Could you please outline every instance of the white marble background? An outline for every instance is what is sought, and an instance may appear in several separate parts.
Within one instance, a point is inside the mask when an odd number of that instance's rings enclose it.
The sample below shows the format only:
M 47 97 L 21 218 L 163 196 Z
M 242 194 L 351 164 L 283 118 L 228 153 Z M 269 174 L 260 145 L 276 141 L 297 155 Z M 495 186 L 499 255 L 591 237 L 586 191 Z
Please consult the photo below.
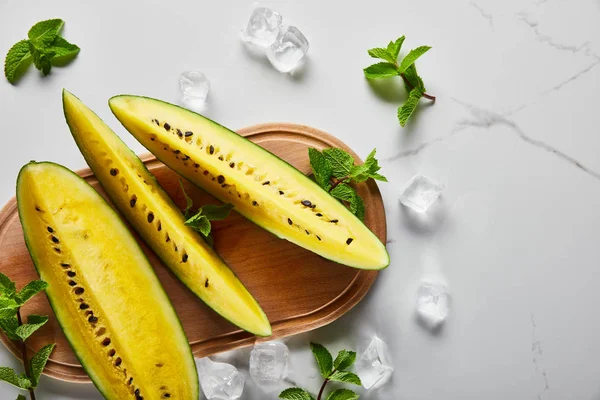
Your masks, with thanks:
M 100 2 L 0 0 L 0 52 L 5 53 L 37 21 L 55 16 L 66 20 L 65 37 L 83 48 L 75 62 L 43 79 L 33 70 L 15 87 L 0 79 L 0 119 L 3 141 L 0 162 L 0 200 L 11 198 L 18 169 L 30 159 L 58 161 L 76 170 L 85 164 L 71 139 L 63 119 L 59 91 L 66 86 L 102 116 L 138 152 L 143 148 L 117 124 L 106 105 L 107 98 L 118 93 L 142 94 L 176 101 L 178 73 L 190 68 L 203 70 L 212 82 L 207 115 L 233 128 L 269 121 L 297 122 L 322 128 L 343 140 L 364 157 L 376 146 L 390 184 L 381 184 L 389 226 L 391 266 L 383 272 L 365 300 L 340 320 L 320 330 L 289 339 L 293 380 L 315 391 L 320 386 L 307 344 L 314 339 L 334 349 L 356 346 L 364 338 L 376 333 L 390 345 L 395 366 L 392 382 L 377 392 L 366 392 L 361 398 L 369 400 L 509 400 L 600 400 L 599 282 L 600 184 L 600 108 L 600 0 L 493 1 L 266 1 L 305 33 L 311 44 L 308 67 L 296 77 L 281 75 L 265 63 L 250 58 L 238 41 L 238 31 L 249 14 L 250 1 L 104 1 Z M 439 97 L 434 107 L 423 104 L 408 128 L 400 129 L 394 115 L 403 98 L 402 89 L 378 95 L 362 76 L 362 68 L 370 64 L 366 48 L 382 45 L 404 33 L 407 37 L 405 48 L 426 44 L 434 47 L 417 64 L 430 93 Z M 451 287 L 454 309 L 444 329 L 437 335 L 428 334 L 414 320 L 415 289 L 420 279 L 429 273 L 441 274 Z M 433 177 L 447 185 L 442 199 L 428 220 L 420 220 L 400 208 L 397 200 L 401 186 L 416 172 Z M 71 385 L 44 378 L 38 393 L 40 399 L 99 399 L 92 385 Z M 257 389 L 249 377 L 243 399 L 275 399 Z M 248 351 L 240 351 L 223 357 L 247 369 Z M 16 391 L 0 383 L 1 398 L 16 398 Z M 2 348 L 0 365 L 19 366 Z

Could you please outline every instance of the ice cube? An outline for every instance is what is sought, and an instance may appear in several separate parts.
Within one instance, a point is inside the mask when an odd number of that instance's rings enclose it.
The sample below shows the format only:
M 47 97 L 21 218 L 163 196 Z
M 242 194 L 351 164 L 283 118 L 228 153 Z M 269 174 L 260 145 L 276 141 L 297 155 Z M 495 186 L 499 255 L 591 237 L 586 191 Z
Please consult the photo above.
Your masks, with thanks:
M 438 328 L 445 320 L 449 313 L 449 295 L 446 286 L 441 283 L 431 282 L 427 281 L 422 283 L 418 290 L 417 299 L 417 315 L 421 322 L 427 327 L 434 330 Z
M 203 73 L 198 71 L 186 71 L 181 74 L 180 77 L 181 103 L 187 108 L 193 111 L 202 111 L 205 106 L 210 87 L 209 81 Z
M 279 13 L 271 9 L 263 7 L 256 7 L 251 15 L 246 28 L 241 33 L 241 37 L 244 42 L 252 44 L 264 49 L 270 46 L 277 39 L 282 23 L 283 18 Z
M 244 375 L 238 371 L 236 367 L 227 363 L 215 362 L 206 357 L 204 358 L 196 359 L 196 363 L 201 387 L 204 394 L 208 400 L 218 399 L 223 400 L 235 400 L 241 397 L 244 387 Z
M 256 344 L 251 352 L 249 367 L 250 374 L 257 385 L 268 391 L 273 390 L 277 388 L 277 384 L 287 376 L 287 371 L 288 357 L 289 353 L 288 348 L 285 344 L 277 342 L 271 342 L 267 343 Z
M 306 54 L 309 48 L 309 44 L 305 36 L 301 33 L 299 29 L 293 26 L 282 28 L 279 35 L 275 41 L 267 50 L 266 54 L 271 63 L 278 71 L 286 73 L 291 71 L 301 65 Z
M 408 207 L 419 213 L 425 213 L 428 209 L 437 199 L 445 188 L 444 185 L 422 175 L 415 175 L 404 187 L 401 192 L 400 201 L 403 205 Z
M 354 372 L 360 377 L 362 384 L 366 389 L 377 388 L 385 384 L 391 376 L 394 369 L 392 364 L 387 346 L 379 337 L 375 336 L 364 351 L 358 357 L 354 367 Z

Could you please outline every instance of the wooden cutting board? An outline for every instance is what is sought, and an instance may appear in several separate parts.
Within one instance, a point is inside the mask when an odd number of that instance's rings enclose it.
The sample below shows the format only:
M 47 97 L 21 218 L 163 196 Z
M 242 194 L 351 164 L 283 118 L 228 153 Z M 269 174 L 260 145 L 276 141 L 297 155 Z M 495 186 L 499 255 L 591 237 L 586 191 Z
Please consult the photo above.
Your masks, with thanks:
M 332 322 L 348 311 L 364 297 L 377 276 L 377 272 L 359 270 L 336 264 L 284 240 L 279 239 L 237 214 L 233 212 L 230 217 L 213 225 L 215 248 L 259 302 L 272 323 L 273 335 L 268 338 L 258 338 L 241 330 L 219 316 L 197 298 L 164 267 L 154 253 L 142 243 L 143 248 L 171 300 L 182 323 L 195 357 L 202 357 L 236 348 L 312 330 Z M 306 148 L 339 147 L 349 152 L 358 160 L 358 156 L 342 142 L 324 132 L 306 126 L 272 123 L 241 129 L 239 133 L 285 160 L 307 175 L 311 172 Z M 89 378 L 77 360 L 58 324 L 45 297 L 42 293 L 26 304 L 22 311 L 24 315 L 34 314 L 49 315 L 50 321 L 27 341 L 30 356 L 48 342 L 57 344 L 44 372 L 48 376 L 71 382 L 90 382 Z M 26 248 L 18 216 L 16 202 L 13 197 L 0 212 L 0 271 L 16 281 L 18 289 L 38 277 Z M 384 207 L 377 185 L 372 180 L 367 184 L 362 184 L 357 188 L 366 205 L 365 223 L 385 244 L 386 238 L 386 223 Z M 141 158 L 166 191 L 182 209 L 186 206 L 180 187 L 178 175 L 149 154 Z M 184 187 L 197 206 L 211 202 L 219 203 L 212 197 L 185 180 Z M 90 169 L 77 172 L 106 198 Z M 2 334 L 0 339 L 15 356 L 21 357 L 17 345 Z

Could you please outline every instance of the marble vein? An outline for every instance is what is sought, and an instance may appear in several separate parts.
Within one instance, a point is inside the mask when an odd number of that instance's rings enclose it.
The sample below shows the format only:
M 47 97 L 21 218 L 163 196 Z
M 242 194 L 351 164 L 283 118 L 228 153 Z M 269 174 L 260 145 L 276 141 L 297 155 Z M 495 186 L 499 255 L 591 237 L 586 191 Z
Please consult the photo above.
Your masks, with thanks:
M 481 6 L 474 2 L 470 2 L 470 5 L 477 10 L 481 17 L 487 20 L 488 23 L 492 29 L 493 30 L 494 30 L 493 17 L 490 13 L 485 11 Z
M 550 389 L 546 370 L 541 366 L 541 358 L 543 355 L 543 351 L 541 343 L 537 336 L 536 331 L 537 326 L 535 322 L 535 318 L 533 313 L 531 313 L 532 337 L 532 344 L 531 348 L 533 364 L 536 372 L 540 372 L 541 377 L 542 377 L 544 382 L 544 386 L 542 390 L 538 393 L 537 398 L 541 400 L 543 393 Z

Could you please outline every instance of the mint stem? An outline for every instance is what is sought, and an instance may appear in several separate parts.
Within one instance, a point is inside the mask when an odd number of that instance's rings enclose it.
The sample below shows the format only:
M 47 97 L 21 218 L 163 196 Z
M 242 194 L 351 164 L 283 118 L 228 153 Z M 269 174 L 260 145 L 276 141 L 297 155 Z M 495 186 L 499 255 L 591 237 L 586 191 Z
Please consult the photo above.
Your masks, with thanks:
M 340 179 L 336 179 L 335 182 L 333 182 L 330 190 L 332 190 L 340 184 L 345 182 L 345 181 L 349 179 L 349 178 L 350 177 L 346 176 Z
M 405 75 L 404 73 L 400 74 L 400 75 L 404 81 L 411 89 L 411 90 L 414 88 L 410 82 L 408 80 Z M 423 93 L 423 97 L 424 97 L 434 102 L 436 101 L 436 97 L 428 94 L 427 93 Z
M 21 346 L 21 350 L 25 372 L 26 376 L 31 379 L 29 363 L 27 355 L 27 350 L 26 346 L 25 341 L 21 340 L 20 342 Z M 18 307 L 17 312 L 18 324 L 19 326 L 23 325 L 20 310 Z M 35 400 L 36 399 L 35 395 L 34 390 L 33 388 L 29 388 L 30 400 Z
M 330 380 L 329 379 L 330 376 L 336 372 L 336 369 L 334 369 L 331 373 L 324 381 L 321 387 L 317 397 L 317 400 L 321 400 L 324 390 L 327 384 Z

